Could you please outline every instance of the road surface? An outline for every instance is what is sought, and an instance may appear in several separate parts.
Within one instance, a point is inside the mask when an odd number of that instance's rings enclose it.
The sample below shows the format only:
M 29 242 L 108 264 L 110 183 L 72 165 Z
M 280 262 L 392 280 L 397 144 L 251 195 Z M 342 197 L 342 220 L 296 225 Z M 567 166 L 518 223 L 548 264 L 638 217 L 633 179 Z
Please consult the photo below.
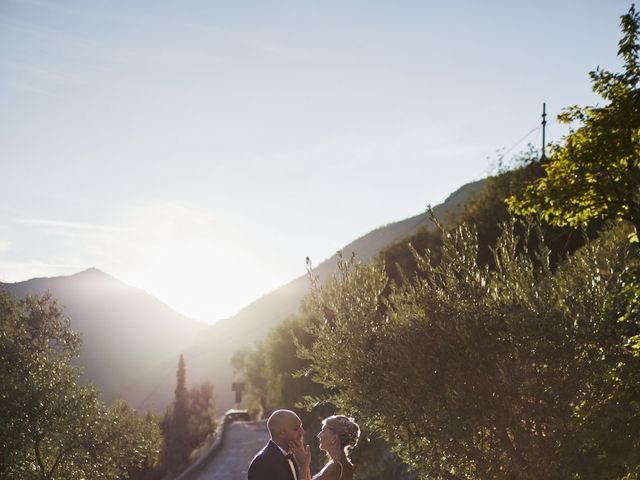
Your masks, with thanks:
M 257 452 L 267 443 L 269 437 L 265 421 L 259 422 L 234 422 L 227 425 L 223 443 L 221 449 L 193 476 L 193 480 L 245 480 L 247 476 L 248 465 Z

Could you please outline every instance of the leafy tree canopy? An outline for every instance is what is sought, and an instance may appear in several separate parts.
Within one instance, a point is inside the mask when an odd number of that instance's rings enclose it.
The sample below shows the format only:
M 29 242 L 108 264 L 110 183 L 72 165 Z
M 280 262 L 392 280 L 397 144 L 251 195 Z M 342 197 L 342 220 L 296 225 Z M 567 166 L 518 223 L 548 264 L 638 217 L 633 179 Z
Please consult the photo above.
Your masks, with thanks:
M 562 123 L 577 124 L 560 143 L 552 146 L 550 159 L 543 164 L 546 174 L 527 188 L 522 196 L 510 198 L 509 204 L 518 215 L 539 212 L 544 219 L 556 225 L 581 226 L 596 218 L 623 219 L 630 221 L 635 227 L 635 240 L 640 230 L 640 91 L 638 87 L 640 76 L 639 49 L 640 17 L 632 5 L 627 14 L 621 17 L 622 38 L 619 43 L 618 55 L 624 60 L 624 72 L 614 73 L 599 68 L 590 73 L 594 91 L 606 102 L 603 106 L 568 107 L 558 118 Z
M 69 321 L 49 294 L 39 297 L 28 297 L 16 304 L 4 290 L 0 289 L 0 381 L 2 388 L 0 395 L 0 477 L 9 480 L 69 480 L 89 478 L 114 479 L 128 478 L 130 469 L 145 464 L 152 464 L 157 460 L 161 443 L 158 425 L 152 418 L 139 416 L 124 402 L 117 402 L 108 409 L 100 400 L 96 388 L 78 385 L 79 371 L 70 361 L 79 354 L 80 337 L 70 329 Z
M 493 270 L 478 262 L 478 243 L 474 230 L 464 226 L 443 236 L 442 260 L 434 266 L 427 254 L 415 254 L 421 274 L 394 287 L 386 299 L 383 293 L 389 281 L 382 264 L 374 262 L 364 266 L 349 260 L 340 263 L 340 277 L 313 291 L 311 303 L 317 320 L 310 328 L 317 341 L 301 353 L 312 362 L 314 380 L 325 385 L 333 394 L 327 399 L 342 409 L 367 419 L 369 428 L 378 430 L 423 478 L 450 479 L 536 479 L 540 478 L 617 479 L 640 472 L 639 393 L 637 380 L 640 373 L 640 355 L 629 347 L 640 329 L 639 316 L 623 316 L 631 294 L 627 288 L 640 270 L 637 253 L 618 231 L 588 244 L 553 270 L 550 265 L 548 249 L 541 245 L 535 256 L 526 251 L 527 238 L 516 235 L 514 225 L 508 223 L 496 246 Z
M 337 412 L 335 406 L 318 400 L 328 394 L 327 388 L 311 380 L 309 361 L 297 356 L 297 346 L 311 347 L 314 340 L 306 328 L 310 318 L 289 316 L 279 325 L 272 329 L 266 339 L 256 345 L 256 349 L 239 351 L 234 355 L 233 362 L 236 373 L 242 376 L 247 387 L 248 402 L 254 412 L 261 413 L 266 415 L 276 408 L 288 408 L 296 410 L 300 415 L 306 431 L 306 440 L 312 448 L 313 471 L 320 470 L 325 462 L 325 456 L 319 451 L 316 436 L 321 427 L 321 420 Z M 388 445 L 365 429 L 362 433 L 361 441 L 351 456 L 358 465 L 358 478 L 364 480 L 370 479 L 381 480 L 402 478 L 409 480 L 414 478 L 406 473 L 406 468 L 390 450 Z
M 214 387 L 209 381 L 188 389 L 187 386 L 186 362 L 180 354 L 176 374 L 176 383 L 174 399 L 172 405 L 166 411 L 160 423 L 165 445 L 158 467 L 151 471 L 144 472 L 150 479 L 163 478 L 167 473 L 175 475 L 184 470 L 190 462 L 194 461 L 199 449 L 212 440 L 217 424 L 215 414 Z

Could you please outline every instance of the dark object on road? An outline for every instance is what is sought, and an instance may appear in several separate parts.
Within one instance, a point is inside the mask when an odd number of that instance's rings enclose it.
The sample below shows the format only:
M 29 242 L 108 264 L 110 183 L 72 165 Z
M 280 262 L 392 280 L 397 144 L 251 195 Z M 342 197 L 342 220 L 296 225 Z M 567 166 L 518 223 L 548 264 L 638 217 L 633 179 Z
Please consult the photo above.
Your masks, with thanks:
M 233 409 L 229 409 L 225 414 L 225 422 L 230 423 L 236 421 L 250 421 L 251 419 L 248 410 Z

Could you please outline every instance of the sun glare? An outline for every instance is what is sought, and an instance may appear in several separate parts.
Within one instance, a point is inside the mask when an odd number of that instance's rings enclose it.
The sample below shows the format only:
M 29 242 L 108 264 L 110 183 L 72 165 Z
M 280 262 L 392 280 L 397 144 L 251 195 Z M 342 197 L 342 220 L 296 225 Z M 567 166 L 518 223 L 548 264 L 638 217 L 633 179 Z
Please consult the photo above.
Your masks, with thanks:
M 162 203 L 134 209 L 127 214 L 127 223 L 138 226 L 129 238 L 121 239 L 121 245 L 126 251 L 112 257 L 127 258 L 127 262 L 120 265 L 127 282 L 143 288 L 183 315 L 211 323 L 236 313 L 237 305 L 245 305 L 265 292 L 260 290 L 271 283 L 268 271 L 255 264 L 248 253 L 252 250 L 240 231 L 224 216 L 215 217 L 199 209 Z

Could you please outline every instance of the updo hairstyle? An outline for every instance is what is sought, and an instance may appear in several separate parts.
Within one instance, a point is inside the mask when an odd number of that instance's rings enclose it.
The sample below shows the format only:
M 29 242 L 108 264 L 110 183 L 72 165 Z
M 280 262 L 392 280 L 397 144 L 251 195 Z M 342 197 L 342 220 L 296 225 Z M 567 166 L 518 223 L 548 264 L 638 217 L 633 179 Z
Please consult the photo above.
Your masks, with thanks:
M 354 447 L 357 445 L 360 433 L 360 428 L 353 418 L 340 415 L 335 415 L 325 419 L 322 425 L 328 428 L 337 435 L 341 445 L 341 448 L 349 448 Z

